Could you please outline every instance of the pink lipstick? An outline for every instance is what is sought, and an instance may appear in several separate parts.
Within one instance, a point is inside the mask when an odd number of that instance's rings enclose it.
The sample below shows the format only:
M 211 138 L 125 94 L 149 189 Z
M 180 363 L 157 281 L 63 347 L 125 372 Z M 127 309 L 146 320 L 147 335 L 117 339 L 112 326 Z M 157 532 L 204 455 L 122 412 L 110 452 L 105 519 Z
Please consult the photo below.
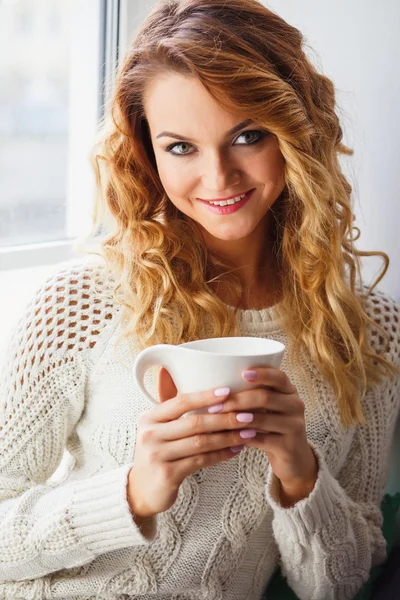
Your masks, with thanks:
M 211 212 L 222 215 L 231 214 L 239 210 L 248 202 L 252 195 L 255 189 L 253 189 L 246 193 L 245 197 L 237 203 L 223 206 L 213 205 L 206 201 L 201 200 L 207 207 Z

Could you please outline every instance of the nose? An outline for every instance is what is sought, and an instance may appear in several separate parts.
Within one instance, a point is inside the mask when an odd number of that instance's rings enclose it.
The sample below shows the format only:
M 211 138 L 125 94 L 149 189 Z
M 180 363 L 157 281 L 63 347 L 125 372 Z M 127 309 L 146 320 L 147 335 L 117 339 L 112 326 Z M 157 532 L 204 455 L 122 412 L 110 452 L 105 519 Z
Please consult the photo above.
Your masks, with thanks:
M 202 186 L 204 190 L 208 190 L 211 196 L 212 192 L 216 197 L 219 195 L 223 196 L 225 192 L 230 192 L 234 186 L 239 185 L 241 181 L 241 175 L 236 165 L 229 160 L 223 152 L 211 152 L 204 160 L 203 165 Z

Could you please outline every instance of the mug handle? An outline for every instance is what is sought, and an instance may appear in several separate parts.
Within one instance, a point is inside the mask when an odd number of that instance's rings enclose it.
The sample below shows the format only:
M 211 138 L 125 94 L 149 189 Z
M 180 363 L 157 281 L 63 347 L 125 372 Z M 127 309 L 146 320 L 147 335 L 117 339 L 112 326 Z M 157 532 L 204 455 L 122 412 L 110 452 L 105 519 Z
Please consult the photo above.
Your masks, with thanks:
M 169 366 L 168 356 L 177 351 L 177 347 L 169 344 L 159 344 L 142 350 L 136 358 L 133 368 L 134 375 L 141 390 L 148 399 L 154 404 L 158 405 L 159 403 L 147 390 L 145 387 L 144 380 L 145 374 L 148 369 L 153 366 L 162 366 L 168 370 Z

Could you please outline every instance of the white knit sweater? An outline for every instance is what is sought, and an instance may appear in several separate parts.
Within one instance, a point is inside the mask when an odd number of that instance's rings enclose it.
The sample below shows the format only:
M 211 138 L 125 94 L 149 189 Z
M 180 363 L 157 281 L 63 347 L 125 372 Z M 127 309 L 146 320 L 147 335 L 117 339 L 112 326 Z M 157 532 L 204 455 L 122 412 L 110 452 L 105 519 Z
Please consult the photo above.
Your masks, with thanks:
M 121 307 L 110 298 L 112 279 L 102 264 L 86 261 L 61 268 L 41 286 L 16 327 L 5 354 L 0 383 L 0 598 L 10 600 L 67 599 L 71 600 L 140 599 L 258 600 L 278 565 L 301 600 L 352 599 L 369 575 L 369 569 L 385 559 L 385 541 L 381 532 L 380 503 L 387 485 L 390 448 L 400 401 L 400 377 L 394 377 L 368 393 L 364 406 L 369 425 L 343 430 L 332 389 L 313 365 L 308 363 L 318 410 L 311 413 L 309 397 L 300 369 L 290 370 L 284 354 L 281 369 L 287 373 L 305 403 L 307 435 L 319 461 L 318 481 L 310 495 L 289 509 L 279 506 L 277 481 L 262 450 L 249 447 L 229 460 L 185 478 L 174 506 L 156 517 L 154 537 L 146 540 L 133 521 L 126 496 L 127 475 L 134 459 L 137 417 L 151 405 L 136 386 L 132 371 L 133 360 L 125 343 L 113 346 L 120 329 Z M 400 365 L 400 310 L 393 298 L 376 289 L 368 301 L 369 314 L 391 334 L 389 358 Z M 266 337 L 289 344 L 274 307 L 266 309 L 242 311 L 239 316 L 242 335 Z M 47 483 L 59 464 L 66 448 L 75 461 L 62 482 Z M 371 326 L 370 335 L 375 348 L 381 348 L 381 337 Z M 156 390 L 155 371 L 147 375 L 147 387 Z

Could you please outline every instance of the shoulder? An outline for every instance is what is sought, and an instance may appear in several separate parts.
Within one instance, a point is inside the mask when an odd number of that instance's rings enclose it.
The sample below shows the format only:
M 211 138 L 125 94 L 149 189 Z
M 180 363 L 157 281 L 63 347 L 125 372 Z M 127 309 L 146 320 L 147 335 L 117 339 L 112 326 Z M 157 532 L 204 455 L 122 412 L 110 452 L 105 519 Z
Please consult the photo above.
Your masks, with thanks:
M 371 345 L 375 352 L 379 353 L 385 350 L 386 342 L 379 327 L 385 331 L 388 337 L 388 355 L 391 360 L 400 366 L 400 304 L 388 293 L 376 288 L 367 296 L 368 286 L 363 285 L 363 295 L 365 310 L 371 321 L 368 326 L 368 333 L 370 337 Z
M 61 352 L 63 356 L 72 355 L 92 348 L 98 340 L 101 333 L 113 320 L 121 307 L 112 298 L 114 280 L 104 263 L 97 260 L 85 258 L 77 258 L 54 269 L 48 277 L 40 284 L 21 315 L 11 334 L 10 342 L 13 346 L 26 349 L 25 352 L 41 358 L 55 355 Z

